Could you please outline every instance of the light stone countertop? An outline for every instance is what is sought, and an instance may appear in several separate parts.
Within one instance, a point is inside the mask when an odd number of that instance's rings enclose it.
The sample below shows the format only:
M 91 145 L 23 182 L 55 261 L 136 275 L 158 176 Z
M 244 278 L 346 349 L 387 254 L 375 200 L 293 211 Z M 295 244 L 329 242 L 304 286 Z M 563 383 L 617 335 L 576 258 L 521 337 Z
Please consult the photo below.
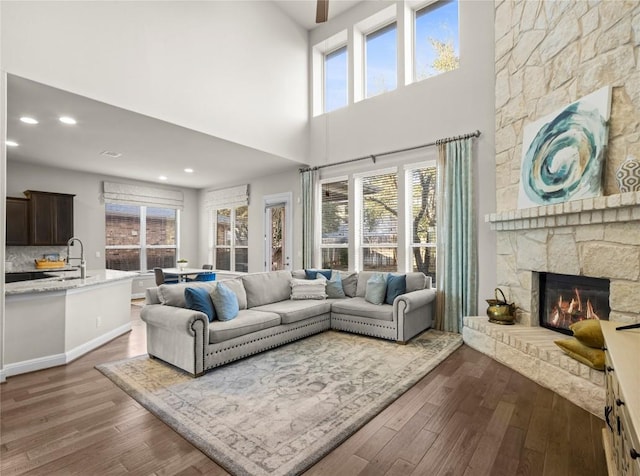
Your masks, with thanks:
M 84 287 L 122 280 L 131 279 L 140 273 L 132 272 L 112 270 L 88 270 L 85 279 L 79 278 L 79 269 L 75 273 L 71 274 L 65 271 L 61 272 L 60 276 L 5 284 L 5 296 L 13 295 L 59 291 Z M 48 273 L 56 274 L 51 270 L 47 270 Z

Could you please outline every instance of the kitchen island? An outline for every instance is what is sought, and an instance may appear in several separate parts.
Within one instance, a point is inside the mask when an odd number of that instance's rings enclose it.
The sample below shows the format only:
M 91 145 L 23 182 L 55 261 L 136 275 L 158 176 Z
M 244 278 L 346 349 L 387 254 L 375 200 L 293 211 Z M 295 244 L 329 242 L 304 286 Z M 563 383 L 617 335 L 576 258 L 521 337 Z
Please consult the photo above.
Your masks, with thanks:
M 5 284 L 4 377 L 15 375 L 65 364 L 131 330 L 130 314 L 131 282 L 138 273 L 109 270 L 89 270 L 84 280 L 75 273 L 63 272 L 49 278 L 9 283 Z

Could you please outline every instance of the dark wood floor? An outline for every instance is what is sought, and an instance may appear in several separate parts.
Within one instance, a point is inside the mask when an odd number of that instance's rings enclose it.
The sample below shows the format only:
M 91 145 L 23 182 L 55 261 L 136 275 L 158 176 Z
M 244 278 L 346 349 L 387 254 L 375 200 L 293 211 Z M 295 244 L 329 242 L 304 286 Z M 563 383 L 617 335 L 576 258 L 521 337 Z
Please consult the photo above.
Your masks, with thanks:
M 607 474 L 600 436 L 604 422 L 508 368 L 467 347 L 463 346 L 384 411 L 308 471 L 307 475 L 562 475 L 596 476 Z M 0 473 L 4 476 L 15 474 L 67 475 L 136 474 L 218 475 L 227 473 L 132 399 L 93 368 L 96 364 L 145 353 L 144 325 L 138 318 L 139 307 L 132 306 L 133 331 L 65 366 L 8 378 L 1 387 Z

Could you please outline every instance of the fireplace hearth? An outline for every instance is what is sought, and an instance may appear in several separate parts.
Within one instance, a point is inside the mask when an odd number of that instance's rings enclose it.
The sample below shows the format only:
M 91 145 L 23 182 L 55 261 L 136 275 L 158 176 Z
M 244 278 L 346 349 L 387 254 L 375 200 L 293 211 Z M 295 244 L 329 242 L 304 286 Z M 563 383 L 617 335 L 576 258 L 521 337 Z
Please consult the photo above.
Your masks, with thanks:
M 609 301 L 610 287 L 610 281 L 606 279 L 550 273 L 539 273 L 540 296 L 539 309 L 540 325 L 547 328 L 566 334 L 571 335 L 570 325 L 581 320 L 592 319 L 608 320 L 610 311 Z

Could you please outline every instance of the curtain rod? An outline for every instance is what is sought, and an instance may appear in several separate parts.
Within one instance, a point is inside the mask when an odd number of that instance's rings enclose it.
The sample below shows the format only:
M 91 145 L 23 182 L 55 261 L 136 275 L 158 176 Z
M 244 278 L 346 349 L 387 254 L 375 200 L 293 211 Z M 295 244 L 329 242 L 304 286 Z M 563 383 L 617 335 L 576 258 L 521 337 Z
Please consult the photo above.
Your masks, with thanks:
M 441 144 L 457 140 L 478 137 L 481 135 L 480 129 L 473 132 L 451 137 L 441 139 L 421 145 L 384 152 L 333 163 L 312 167 L 301 168 L 299 172 L 304 172 L 312 170 L 316 170 L 328 167 L 342 165 L 358 161 L 372 159 L 375 164 L 376 158 L 386 156 L 432 146 Z

